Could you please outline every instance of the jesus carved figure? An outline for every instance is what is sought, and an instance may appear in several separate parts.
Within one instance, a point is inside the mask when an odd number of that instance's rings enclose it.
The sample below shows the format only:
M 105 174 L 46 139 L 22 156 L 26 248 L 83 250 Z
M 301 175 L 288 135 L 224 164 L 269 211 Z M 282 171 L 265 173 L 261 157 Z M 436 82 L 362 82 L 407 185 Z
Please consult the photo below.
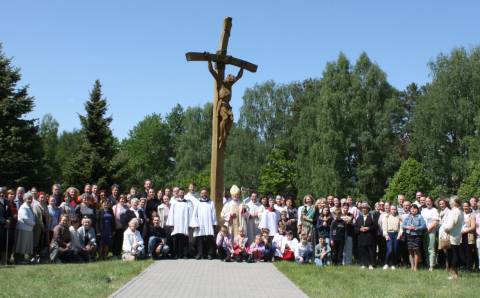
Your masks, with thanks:
M 243 67 L 241 67 L 236 77 L 230 74 L 229 73 L 223 81 L 218 75 L 218 72 L 213 68 L 210 56 L 207 56 L 208 66 L 209 71 L 217 82 L 217 86 L 220 86 L 218 97 L 217 111 L 216 111 L 220 118 L 219 129 L 219 135 L 218 139 L 220 149 L 224 146 L 226 139 L 233 124 L 233 115 L 232 108 L 230 104 L 231 97 L 232 91 L 232 86 L 242 77 L 243 73 Z

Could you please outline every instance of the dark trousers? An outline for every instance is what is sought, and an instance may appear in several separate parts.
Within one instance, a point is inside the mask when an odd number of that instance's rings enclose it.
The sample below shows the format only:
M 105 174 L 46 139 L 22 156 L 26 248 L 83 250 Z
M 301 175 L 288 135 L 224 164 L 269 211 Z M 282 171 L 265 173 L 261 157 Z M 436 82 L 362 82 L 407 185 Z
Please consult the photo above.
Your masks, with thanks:
M 384 235 L 377 235 L 376 238 L 376 243 L 378 248 L 377 263 L 378 265 L 382 266 L 385 264 L 386 246 L 386 239 L 382 236 Z
M 358 252 L 360 257 L 360 261 L 361 265 L 366 266 L 371 266 L 375 265 L 375 245 L 369 245 L 367 246 L 359 246 L 358 248 Z
M 343 258 L 343 253 L 345 241 L 343 239 L 341 240 L 333 240 L 332 255 L 332 263 L 335 265 L 342 264 Z
M 460 256 L 462 263 L 466 271 L 472 271 L 473 265 L 473 261 L 475 246 L 475 244 L 468 244 L 468 234 L 463 234 L 462 237 L 462 242 L 460 246 Z
M 121 256 L 122 252 L 123 239 L 123 235 L 124 229 L 116 229 L 113 236 L 113 241 L 112 254 L 115 256 Z
M 447 259 L 447 254 L 443 249 L 439 249 L 438 252 L 437 261 L 439 268 L 446 268 L 448 257 Z
M 448 260 L 449 268 L 452 269 L 458 270 L 461 261 L 460 252 L 460 245 L 451 245 L 447 252 L 447 258 Z
M 231 259 L 231 253 L 226 250 L 226 249 L 222 247 L 218 247 L 217 249 L 218 257 L 222 260 L 229 262 Z
M 358 236 L 355 232 L 352 236 L 352 252 L 353 258 L 358 265 L 360 259 L 360 257 L 359 259 L 358 248 Z
M 176 234 L 172 236 L 173 244 L 173 255 L 178 258 L 188 257 L 188 235 L 180 234 Z
M 205 236 L 201 236 L 195 237 L 196 244 L 197 250 L 197 256 L 200 257 L 204 257 L 208 256 L 213 257 L 214 253 L 214 246 L 215 248 L 214 237 L 211 235 L 207 235 Z

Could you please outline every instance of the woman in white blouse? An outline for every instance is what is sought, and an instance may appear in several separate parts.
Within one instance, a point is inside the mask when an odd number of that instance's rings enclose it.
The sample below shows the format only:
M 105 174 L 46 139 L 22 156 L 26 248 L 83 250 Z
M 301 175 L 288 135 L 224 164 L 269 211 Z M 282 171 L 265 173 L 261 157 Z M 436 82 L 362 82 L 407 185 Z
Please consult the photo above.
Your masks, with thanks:
M 448 250 L 448 257 L 450 274 L 449 279 L 458 279 L 458 269 L 460 262 L 460 246 L 462 237 L 463 213 L 460 209 L 461 203 L 457 196 L 452 196 L 450 199 L 450 203 L 451 209 L 447 216 L 443 231 L 449 236 L 450 242 L 450 247 Z
M 124 260 L 133 260 L 142 254 L 144 249 L 144 244 L 143 239 L 140 233 L 137 229 L 138 225 L 138 220 L 135 218 L 128 223 L 128 227 L 125 231 L 123 235 L 123 242 L 122 249 L 123 253 L 122 258 Z

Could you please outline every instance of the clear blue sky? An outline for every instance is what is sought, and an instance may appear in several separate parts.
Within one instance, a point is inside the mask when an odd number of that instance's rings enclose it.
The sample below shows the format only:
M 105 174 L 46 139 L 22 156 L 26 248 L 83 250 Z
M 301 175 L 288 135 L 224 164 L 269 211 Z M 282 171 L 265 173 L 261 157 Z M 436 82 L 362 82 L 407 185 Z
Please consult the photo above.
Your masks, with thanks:
M 205 63 L 185 61 L 184 52 L 191 51 L 216 51 L 224 16 L 233 16 L 233 26 L 228 53 L 260 65 L 257 74 L 246 73 L 235 87 L 232 104 L 237 117 L 244 89 L 270 79 L 283 83 L 321 76 L 326 62 L 335 60 L 341 50 L 354 62 L 363 50 L 387 73 L 389 81 L 400 90 L 412 81 L 422 84 L 430 79 L 427 64 L 438 54 L 459 46 L 470 48 L 480 44 L 480 1 L 300 1 L 139 1 L 86 1 L 2 1 L 0 12 L 0 38 L 7 56 L 12 57 L 14 65 L 21 68 L 23 76 L 22 84 L 30 84 L 30 94 L 37 98 L 33 117 L 40 118 L 49 112 L 59 121 L 61 130 L 70 130 L 81 127 L 77 114 L 84 113 L 83 105 L 96 78 L 101 79 L 103 91 L 109 102 L 109 112 L 115 117 L 112 126 L 115 135 L 122 139 L 146 115 L 154 112 L 165 114 L 178 102 L 185 106 L 202 105 L 212 99 L 213 83 Z

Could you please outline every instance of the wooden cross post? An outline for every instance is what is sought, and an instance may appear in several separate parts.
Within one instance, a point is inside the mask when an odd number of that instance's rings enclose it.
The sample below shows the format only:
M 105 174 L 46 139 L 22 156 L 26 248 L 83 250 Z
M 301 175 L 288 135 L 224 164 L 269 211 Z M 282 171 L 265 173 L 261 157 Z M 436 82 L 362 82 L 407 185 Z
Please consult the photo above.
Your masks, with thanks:
M 215 204 L 217 217 L 220 225 L 221 219 L 220 213 L 223 205 L 224 187 L 224 159 L 226 139 L 229 131 L 233 123 L 233 116 L 230 105 L 231 93 L 231 87 L 243 75 L 243 68 L 251 72 L 256 72 L 258 66 L 249 62 L 227 55 L 227 50 L 232 24 L 232 18 L 227 16 L 224 20 L 224 24 L 218 51 L 214 54 L 206 52 L 190 52 L 186 53 L 186 57 L 187 61 L 208 61 L 210 71 L 214 77 L 214 93 L 212 123 L 211 162 L 210 189 L 210 195 Z M 236 78 L 229 74 L 225 80 L 225 67 L 227 64 L 236 66 L 242 68 Z M 211 66 L 211 62 L 215 62 L 215 70 Z

